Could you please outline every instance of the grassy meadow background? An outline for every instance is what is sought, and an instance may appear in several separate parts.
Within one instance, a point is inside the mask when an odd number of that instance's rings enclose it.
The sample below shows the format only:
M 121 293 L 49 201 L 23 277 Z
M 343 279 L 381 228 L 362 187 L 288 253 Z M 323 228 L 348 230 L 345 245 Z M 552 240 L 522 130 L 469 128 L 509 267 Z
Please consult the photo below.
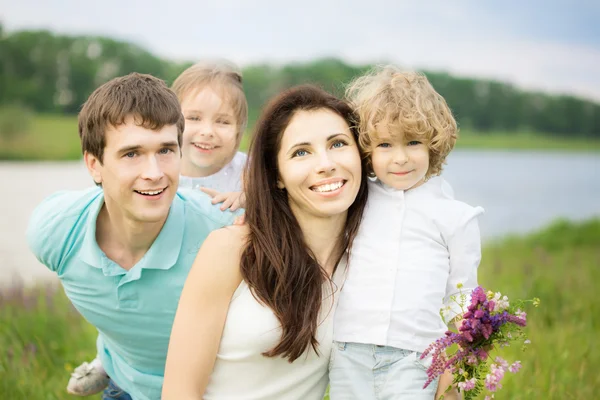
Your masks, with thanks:
M 559 221 L 543 230 L 526 236 L 513 236 L 485 245 L 480 272 L 480 283 L 490 290 L 499 291 L 513 298 L 541 298 L 541 305 L 537 308 L 529 307 L 527 332 L 531 343 L 523 353 L 518 345 L 498 351 L 510 361 L 521 360 L 523 367 L 517 375 L 507 373 L 503 382 L 504 388 L 496 395 L 496 399 L 594 399 L 600 389 L 600 350 L 597 339 L 600 332 L 600 302 L 598 298 L 598 283 L 600 279 L 600 219 L 577 223 Z M 50 286 L 27 289 L 17 286 L 0 296 L 0 399 L 72 399 L 64 389 L 71 370 L 80 363 L 94 357 L 96 331 L 79 316 L 58 287 Z

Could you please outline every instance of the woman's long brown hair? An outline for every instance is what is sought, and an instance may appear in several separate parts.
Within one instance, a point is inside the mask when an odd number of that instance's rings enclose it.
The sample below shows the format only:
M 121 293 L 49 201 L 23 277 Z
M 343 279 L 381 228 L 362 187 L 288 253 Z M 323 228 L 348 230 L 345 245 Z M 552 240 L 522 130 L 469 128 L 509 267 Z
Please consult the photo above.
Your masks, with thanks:
M 250 230 L 248 242 L 241 259 L 241 273 L 257 300 L 271 308 L 281 324 L 282 334 L 280 343 L 263 355 L 271 357 L 278 356 L 287 357 L 291 363 L 302 355 L 310 346 L 318 355 L 316 334 L 321 308 L 324 282 L 331 282 L 329 277 L 305 243 L 300 226 L 290 208 L 286 191 L 277 188 L 278 174 L 277 158 L 283 133 L 296 112 L 324 109 L 330 110 L 341 116 L 348 123 L 351 132 L 358 144 L 357 120 L 354 112 L 346 102 L 312 85 L 301 85 L 283 92 L 270 101 L 263 111 L 256 127 L 250 149 L 245 176 L 246 198 L 245 218 Z M 358 230 L 367 198 L 366 173 L 363 157 L 361 184 L 356 198 L 349 210 L 343 232 L 338 239 L 336 265 L 351 245 Z

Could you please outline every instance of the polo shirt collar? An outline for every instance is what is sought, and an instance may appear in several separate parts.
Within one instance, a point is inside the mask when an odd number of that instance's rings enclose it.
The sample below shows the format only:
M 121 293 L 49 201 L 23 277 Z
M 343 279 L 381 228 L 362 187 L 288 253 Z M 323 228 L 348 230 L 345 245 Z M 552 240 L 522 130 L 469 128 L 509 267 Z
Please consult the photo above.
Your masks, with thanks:
M 133 281 L 141 276 L 141 269 L 156 269 L 167 270 L 175 265 L 179 257 L 183 241 L 185 222 L 185 207 L 183 201 L 176 195 L 169 210 L 169 214 L 159 234 L 148 251 L 137 264 L 127 271 L 108 258 L 99 247 L 96 240 L 96 224 L 98 215 L 104 204 L 104 197 L 102 193 L 90 206 L 90 213 L 80 255 L 81 260 L 92 267 L 102 269 L 105 276 L 130 275 Z

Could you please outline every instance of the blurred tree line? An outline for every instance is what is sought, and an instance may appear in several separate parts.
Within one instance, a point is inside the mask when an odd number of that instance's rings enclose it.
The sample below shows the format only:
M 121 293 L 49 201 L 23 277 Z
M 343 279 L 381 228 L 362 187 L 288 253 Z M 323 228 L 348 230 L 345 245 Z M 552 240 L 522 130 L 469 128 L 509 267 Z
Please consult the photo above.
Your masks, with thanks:
M 157 57 L 137 45 L 102 37 L 57 35 L 47 31 L 32 31 L 4 32 L 0 24 L 0 106 L 22 105 L 36 112 L 75 114 L 90 93 L 98 86 L 109 79 L 135 71 L 154 75 L 170 82 L 191 63 L 177 63 Z M 434 86 L 446 99 L 462 127 L 484 133 L 494 131 L 534 131 L 557 136 L 600 137 L 600 104 L 571 96 L 556 96 L 520 90 L 508 84 L 494 81 L 452 77 L 448 74 L 424 71 Z M 343 94 L 344 84 L 368 69 L 369 65 L 353 66 L 336 59 L 321 59 L 310 63 L 281 66 L 259 65 L 249 66 L 243 70 L 245 88 L 250 106 L 250 125 L 251 127 L 265 101 L 284 88 L 300 83 L 314 82 L 339 95 Z

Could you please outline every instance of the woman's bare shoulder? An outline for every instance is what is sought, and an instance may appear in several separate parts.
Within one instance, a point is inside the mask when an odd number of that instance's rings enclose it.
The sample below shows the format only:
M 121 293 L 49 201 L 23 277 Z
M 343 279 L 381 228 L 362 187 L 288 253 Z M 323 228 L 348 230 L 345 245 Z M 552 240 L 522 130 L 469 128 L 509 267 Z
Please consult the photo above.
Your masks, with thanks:
M 241 248 L 245 246 L 250 231 L 247 225 L 231 225 L 216 230 L 210 233 L 205 242 L 217 248 L 223 248 L 231 250 Z

